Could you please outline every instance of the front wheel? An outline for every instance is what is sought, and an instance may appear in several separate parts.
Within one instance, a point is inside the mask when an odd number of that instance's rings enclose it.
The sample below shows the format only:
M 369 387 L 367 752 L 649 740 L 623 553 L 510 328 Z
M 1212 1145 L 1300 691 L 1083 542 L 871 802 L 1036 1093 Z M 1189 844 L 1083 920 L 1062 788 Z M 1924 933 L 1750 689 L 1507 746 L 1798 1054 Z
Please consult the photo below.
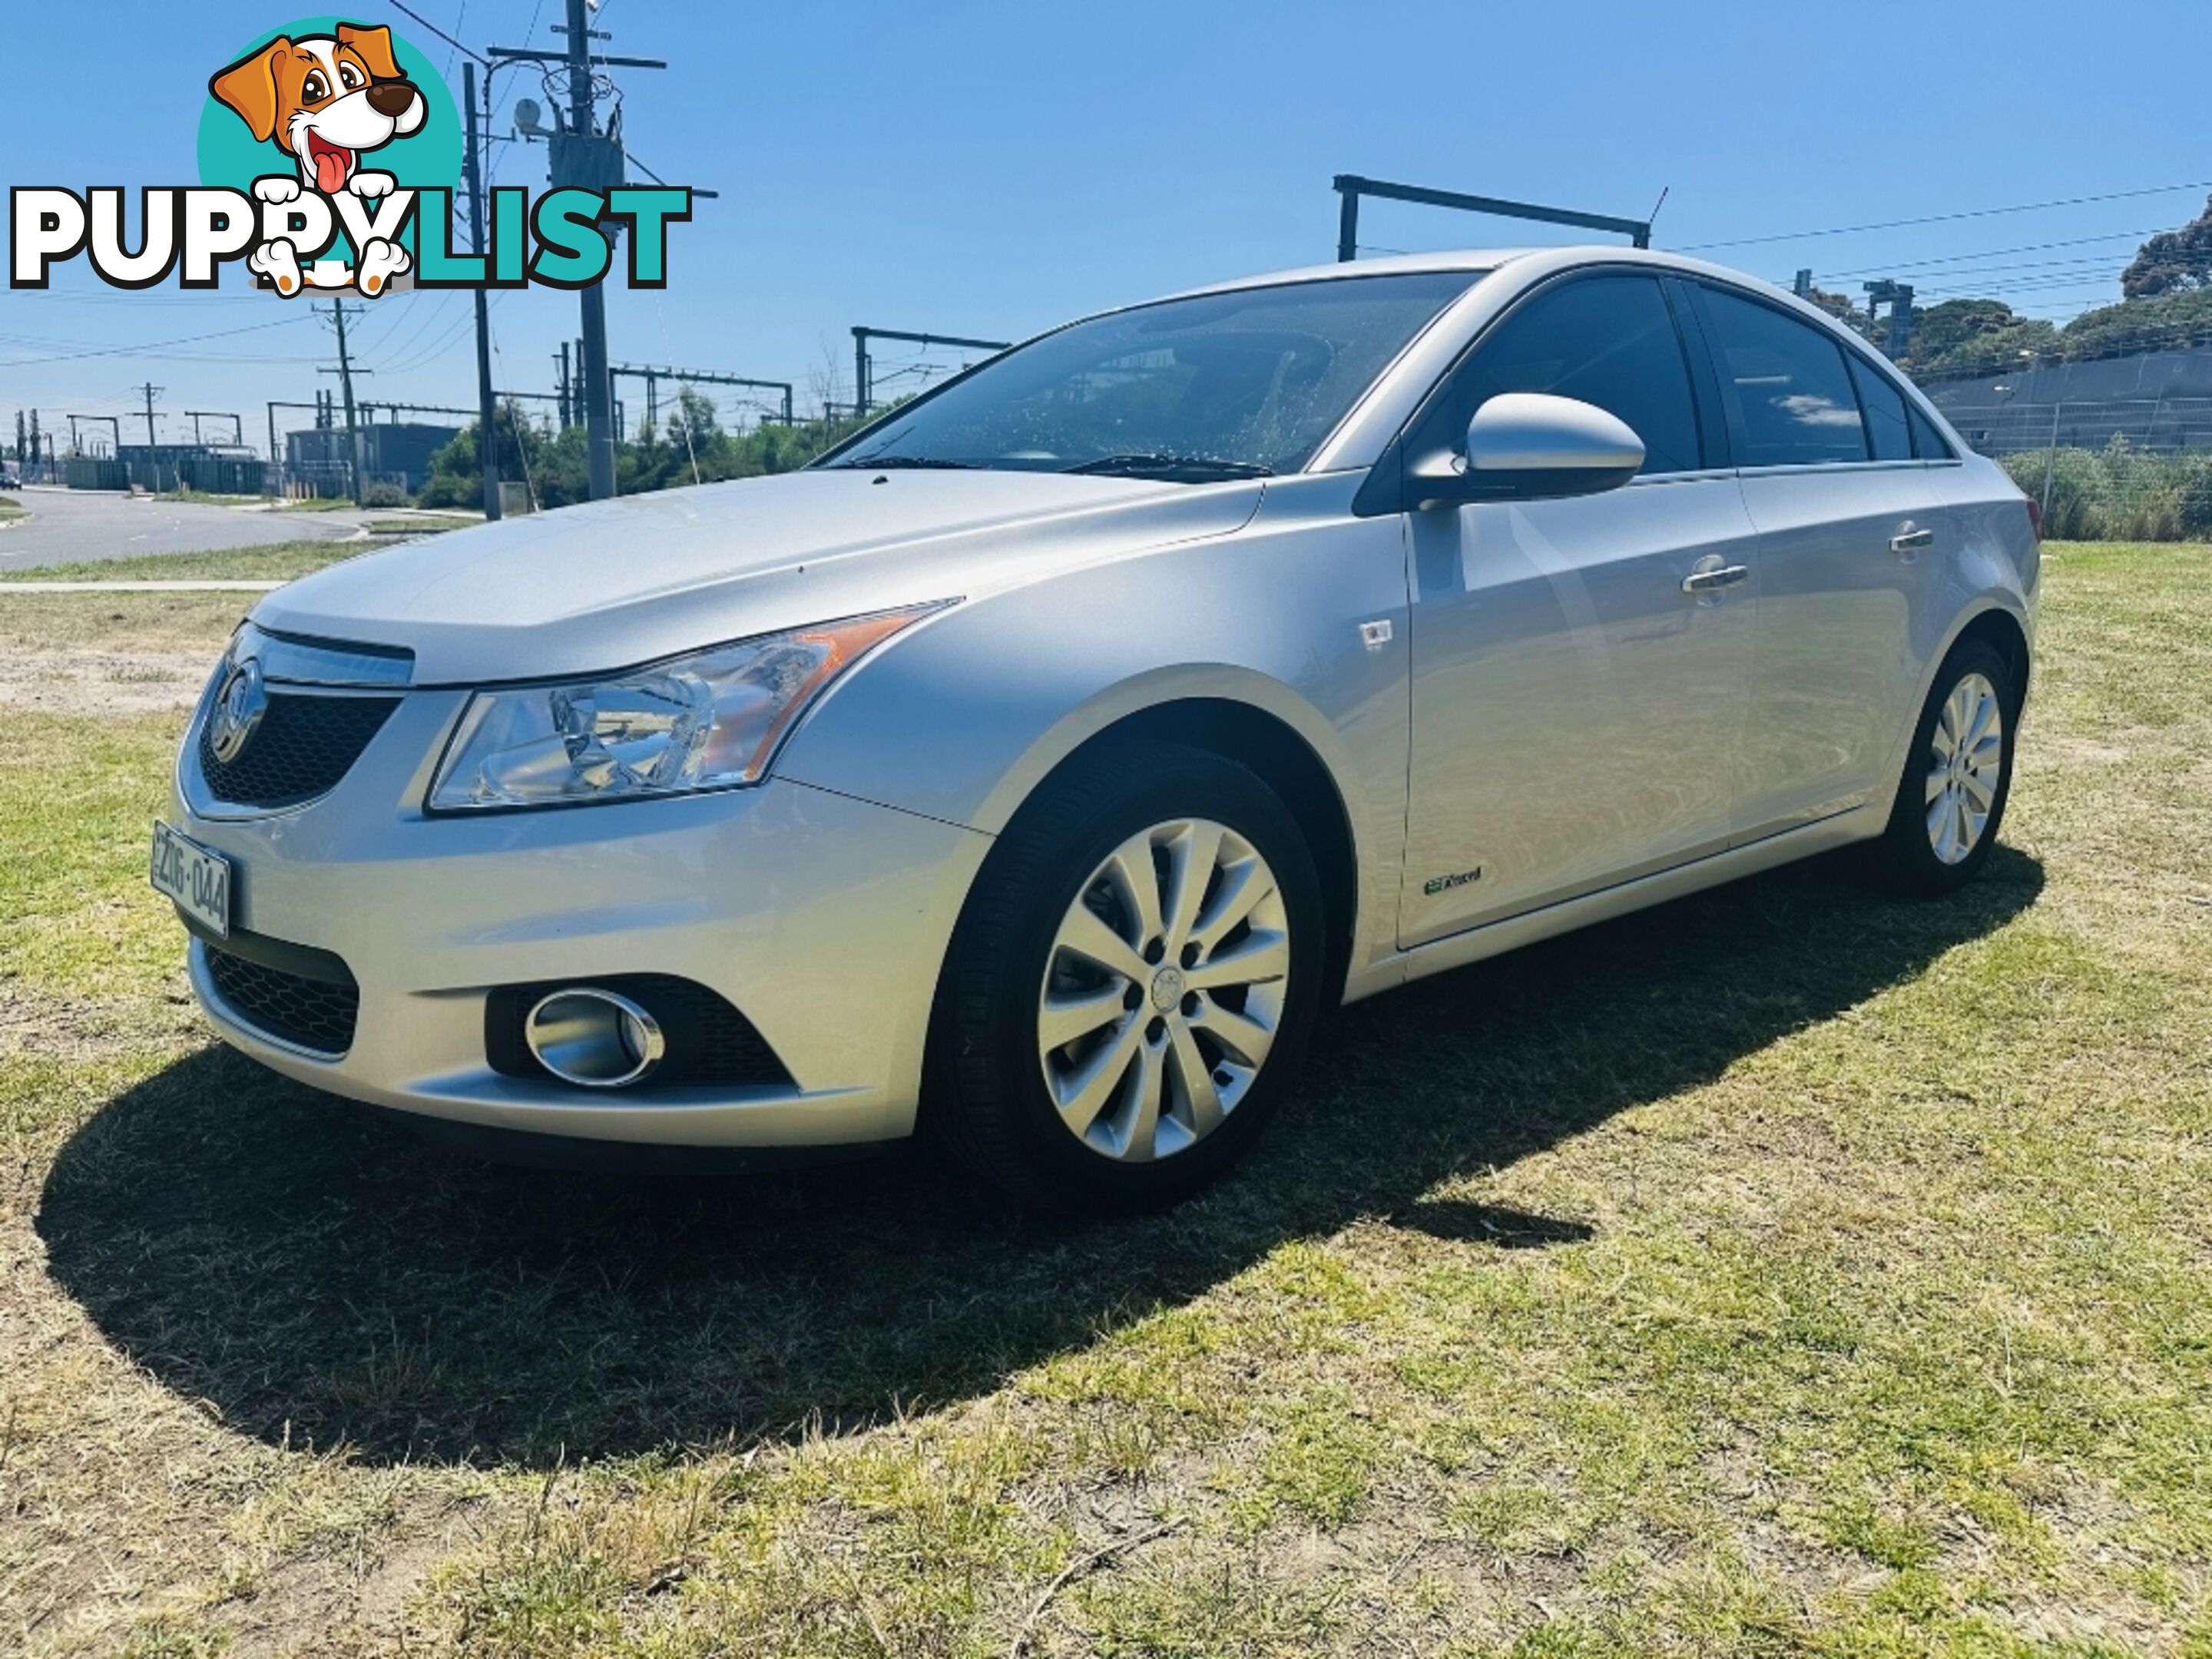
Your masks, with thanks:
M 1912 741 L 1887 830 L 1871 849 L 1875 874 L 1886 884 L 1902 892 L 1932 896 L 1951 891 L 1973 878 L 1989 860 L 2002 823 L 2012 776 L 2015 729 L 2022 701 L 2011 664 L 1984 640 L 1969 640 L 1954 647 L 1936 678 Z
M 1150 741 L 1117 746 L 1053 783 L 1022 810 L 988 859 L 954 935 L 933 1019 L 924 1127 L 975 1172 L 1024 1201 L 1058 1209 L 1137 1209 L 1173 1200 L 1213 1177 L 1249 1144 L 1279 1103 L 1320 1004 L 1324 913 L 1311 854 L 1284 803 L 1249 769 L 1212 753 Z

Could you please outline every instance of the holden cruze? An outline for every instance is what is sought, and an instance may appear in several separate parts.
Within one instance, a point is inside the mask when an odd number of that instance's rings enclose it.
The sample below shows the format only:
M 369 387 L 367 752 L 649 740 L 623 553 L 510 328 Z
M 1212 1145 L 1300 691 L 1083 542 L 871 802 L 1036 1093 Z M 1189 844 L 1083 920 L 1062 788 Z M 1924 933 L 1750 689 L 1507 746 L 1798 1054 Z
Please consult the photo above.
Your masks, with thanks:
M 580 507 L 355 558 L 268 596 L 238 631 L 184 739 L 152 872 L 188 927 L 191 983 L 227 1040 L 293 1079 L 514 1146 L 852 1149 L 927 1133 L 1008 1193 L 1045 1204 L 1112 1206 L 1170 1198 L 1221 1170 L 1279 1109 L 1319 1011 L 1593 921 L 1853 842 L 1898 886 L 1940 894 L 1985 863 L 2002 817 L 2028 670 L 2039 548 L 2029 503 L 1853 332 L 1765 285 L 1698 262 L 1637 251 L 1573 249 L 1382 260 L 1243 281 L 1085 319 L 1020 345 L 901 405 L 800 472 Z

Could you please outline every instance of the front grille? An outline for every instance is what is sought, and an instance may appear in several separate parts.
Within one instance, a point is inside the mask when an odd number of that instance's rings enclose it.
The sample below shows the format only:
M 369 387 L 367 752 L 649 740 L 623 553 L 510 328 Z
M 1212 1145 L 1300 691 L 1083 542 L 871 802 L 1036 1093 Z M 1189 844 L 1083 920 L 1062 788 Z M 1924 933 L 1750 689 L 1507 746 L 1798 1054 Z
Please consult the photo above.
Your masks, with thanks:
M 722 996 L 704 985 L 674 975 L 644 974 L 609 975 L 500 988 L 490 994 L 486 1003 L 486 1049 L 492 1068 L 507 1076 L 539 1079 L 550 1078 L 530 1052 L 523 1030 L 528 1014 L 539 1000 L 556 991 L 591 987 L 618 993 L 646 1008 L 661 1026 L 666 1045 L 665 1058 L 648 1079 L 628 1093 L 678 1086 L 793 1086 L 793 1077 L 753 1024 Z
M 342 964 L 335 970 L 346 975 L 343 982 L 294 973 L 225 951 L 211 942 L 204 942 L 209 975 L 223 1002 L 240 1020 L 274 1038 L 321 1054 L 339 1056 L 349 1051 L 355 1035 L 359 1004 L 359 988 Z
M 307 695 L 271 691 L 264 714 L 240 754 L 228 763 L 216 758 L 210 742 L 211 720 L 203 719 L 198 749 L 198 762 L 210 793 L 222 803 L 263 808 L 294 805 L 325 793 L 340 781 L 400 702 L 398 697 Z

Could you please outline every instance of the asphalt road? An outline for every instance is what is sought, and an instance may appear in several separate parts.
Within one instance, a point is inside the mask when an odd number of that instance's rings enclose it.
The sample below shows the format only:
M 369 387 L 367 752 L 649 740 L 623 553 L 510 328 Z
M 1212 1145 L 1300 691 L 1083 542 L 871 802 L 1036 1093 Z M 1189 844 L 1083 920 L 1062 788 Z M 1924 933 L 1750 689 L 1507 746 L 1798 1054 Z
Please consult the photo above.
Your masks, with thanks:
M 368 514 L 357 511 L 319 512 L 258 511 L 218 506 L 158 501 L 102 492 L 32 488 L 6 496 L 33 516 L 0 524 L 0 571 L 60 563 L 206 550 L 301 540 L 343 540 L 356 537 Z

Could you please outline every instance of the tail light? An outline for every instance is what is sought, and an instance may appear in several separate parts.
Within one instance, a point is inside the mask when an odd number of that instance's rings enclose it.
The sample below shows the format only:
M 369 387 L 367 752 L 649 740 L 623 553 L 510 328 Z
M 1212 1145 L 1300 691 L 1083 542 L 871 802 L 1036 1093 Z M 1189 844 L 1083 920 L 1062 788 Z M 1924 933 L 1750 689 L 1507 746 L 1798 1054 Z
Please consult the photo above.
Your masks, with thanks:
M 2043 538 L 2043 511 L 2039 501 L 2034 497 L 2026 497 L 2025 501 L 2033 537 L 2039 545 Z

